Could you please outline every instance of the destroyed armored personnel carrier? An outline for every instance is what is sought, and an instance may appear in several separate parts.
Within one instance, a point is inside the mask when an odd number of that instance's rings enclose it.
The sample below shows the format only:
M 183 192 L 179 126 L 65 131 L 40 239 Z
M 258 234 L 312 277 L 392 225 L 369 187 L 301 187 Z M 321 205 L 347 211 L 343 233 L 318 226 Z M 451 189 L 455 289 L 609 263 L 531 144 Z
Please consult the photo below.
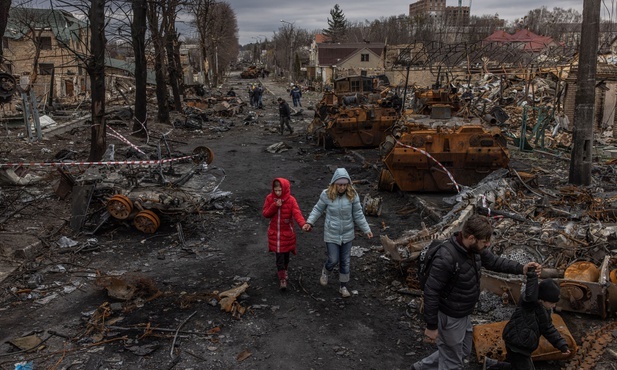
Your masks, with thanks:
M 507 168 L 510 158 L 505 139 L 498 128 L 485 129 L 479 125 L 466 125 L 413 130 L 389 136 L 382 145 L 383 161 L 386 168 L 382 170 L 379 181 L 379 190 L 393 191 L 395 186 L 404 191 L 446 192 L 455 191 L 459 185 L 471 186 L 476 184 L 490 173 L 500 168 Z
M 316 104 L 315 115 L 313 120 L 309 126 L 308 131 L 317 137 L 317 143 L 327 149 L 335 147 L 354 148 L 367 148 L 378 147 L 386 136 L 387 132 L 401 116 L 402 99 L 388 87 L 387 79 L 383 77 L 354 76 L 341 78 L 336 80 L 333 88 L 325 92 L 320 102 Z

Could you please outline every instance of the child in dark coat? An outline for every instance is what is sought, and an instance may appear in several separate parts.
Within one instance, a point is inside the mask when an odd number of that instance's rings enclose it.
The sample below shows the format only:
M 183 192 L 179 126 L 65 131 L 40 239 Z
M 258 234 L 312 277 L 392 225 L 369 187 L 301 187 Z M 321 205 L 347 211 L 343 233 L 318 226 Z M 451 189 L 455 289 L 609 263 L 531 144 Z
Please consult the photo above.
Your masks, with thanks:
M 524 296 L 503 331 L 503 337 L 506 347 L 506 363 L 486 358 L 483 369 L 492 370 L 504 369 L 525 370 L 535 370 L 532 360 L 531 355 L 539 346 L 540 336 L 544 336 L 551 344 L 565 355 L 569 355 L 570 351 L 565 340 L 554 326 L 551 317 L 551 311 L 560 299 L 560 287 L 551 279 L 546 279 L 538 284 L 538 276 L 534 268 L 530 268 L 527 273 L 527 281 Z
M 288 277 L 287 272 L 291 252 L 296 255 L 296 234 L 294 228 L 294 220 L 301 227 L 305 226 L 305 220 L 302 214 L 295 198 L 291 195 L 290 186 L 290 182 L 284 178 L 275 178 L 272 184 L 272 192 L 266 197 L 262 213 L 264 217 L 270 218 L 270 222 L 268 230 L 268 237 L 269 251 L 274 252 L 276 259 L 277 274 L 280 282 L 280 290 L 286 290 Z

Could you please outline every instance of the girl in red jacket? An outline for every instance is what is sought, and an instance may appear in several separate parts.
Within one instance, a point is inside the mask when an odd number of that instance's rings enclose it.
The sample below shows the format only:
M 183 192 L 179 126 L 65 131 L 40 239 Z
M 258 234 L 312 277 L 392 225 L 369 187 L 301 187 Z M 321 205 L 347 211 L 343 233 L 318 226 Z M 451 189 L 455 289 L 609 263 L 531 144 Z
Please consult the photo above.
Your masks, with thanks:
M 263 208 L 263 216 L 271 219 L 268 231 L 268 237 L 269 251 L 275 252 L 277 272 L 280 283 L 280 290 L 286 290 L 287 286 L 287 272 L 290 256 L 290 252 L 296 254 L 296 234 L 294 228 L 294 219 L 302 228 L 305 224 L 305 220 L 301 212 L 296 200 L 291 194 L 289 181 L 284 178 L 277 178 L 273 180 L 271 193 L 267 195 Z

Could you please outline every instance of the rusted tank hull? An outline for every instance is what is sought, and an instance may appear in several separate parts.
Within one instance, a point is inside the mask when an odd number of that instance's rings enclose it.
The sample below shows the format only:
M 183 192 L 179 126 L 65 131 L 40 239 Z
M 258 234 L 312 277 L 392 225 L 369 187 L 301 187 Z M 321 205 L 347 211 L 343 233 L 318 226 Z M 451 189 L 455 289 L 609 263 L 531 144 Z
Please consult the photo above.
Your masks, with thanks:
M 394 109 L 378 107 L 359 107 L 347 109 L 342 109 L 334 115 L 330 115 L 320 138 L 326 145 L 331 141 L 332 146 L 348 148 L 369 148 L 378 147 L 383 141 L 388 132 L 398 118 L 398 114 Z
M 505 360 L 506 351 L 505 344 L 502 338 L 502 334 L 507 321 L 479 325 L 475 325 L 473 331 L 473 341 L 478 361 L 483 361 L 485 356 L 501 361 Z M 571 355 L 563 355 L 560 350 L 555 348 L 542 336 L 540 340 L 539 346 L 532 354 L 532 361 L 563 360 L 575 355 L 577 349 L 577 345 L 573 337 L 562 318 L 556 314 L 552 314 L 553 323 L 555 327 L 566 341 L 571 352 Z
M 378 147 L 401 116 L 402 101 L 400 97 L 382 84 L 382 80 L 374 77 L 360 76 L 349 76 L 334 81 L 334 90 L 327 90 L 320 101 L 315 107 L 315 116 L 308 128 L 309 133 L 317 134 L 317 143 L 328 149 L 333 147 L 352 148 L 371 148 Z
M 476 184 L 487 175 L 497 169 L 507 167 L 509 162 L 509 153 L 506 147 L 505 142 L 498 129 L 488 131 L 479 126 L 474 125 L 461 127 L 453 131 L 437 130 L 433 129 L 413 131 L 403 134 L 398 141 L 390 140 L 392 148 L 385 157 L 383 161 L 389 173 L 382 174 L 379 185 L 381 190 L 390 190 L 394 184 L 404 191 L 442 192 L 447 191 L 455 191 L 456 187 L 444 169 L 448 171 L 459 185 L 471 186 Z M 420 151 L 430 154 L 431 158 Z

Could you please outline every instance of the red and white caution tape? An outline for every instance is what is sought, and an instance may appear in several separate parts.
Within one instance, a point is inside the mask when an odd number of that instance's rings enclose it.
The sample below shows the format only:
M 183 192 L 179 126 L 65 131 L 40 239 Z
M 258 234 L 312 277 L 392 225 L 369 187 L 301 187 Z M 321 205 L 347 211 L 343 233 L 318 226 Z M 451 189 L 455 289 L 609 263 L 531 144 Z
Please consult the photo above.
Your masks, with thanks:
M 0 167 L 17 167 L 21 166 L 24 167 L 29 166 L 50 167 L 73 166 L 110 165 L 139 165 L 144 166 L 155 165 L 172 162 L 186 160 L 193 158 L 197 156 L 192 155 L 190 156 L 185 156 L 181 157 L 157 160 L 120 161 L 106 161 L 90 162 L 86 161 L 82 162 L 24 162 L 4 163 L 0 163 Z
M 107 130 L 111 131 L 111 135 L 109 132 L 108 135 L 116 138 L 125 143 L 140 153 L 144 155 L 145 155 L 145 153 L 135 145 L 133 144 L 127 139 L 119 133 L 111 128 L 112 127 L 107 126 Z
M 410 145 L 404 144 L 401 142 L 395 139 L 396 143 L 401 146 L 412 149 L 412 150 L 420 152 L 433 161 L 445 172 L 454 185 L 458 193 L 459 191 L 460 193 L 460 188 L 458 184 L 455 180 L 453 176 L 443 165 L 427 152 L 426 151 L 419 148 L 414 147 Z

